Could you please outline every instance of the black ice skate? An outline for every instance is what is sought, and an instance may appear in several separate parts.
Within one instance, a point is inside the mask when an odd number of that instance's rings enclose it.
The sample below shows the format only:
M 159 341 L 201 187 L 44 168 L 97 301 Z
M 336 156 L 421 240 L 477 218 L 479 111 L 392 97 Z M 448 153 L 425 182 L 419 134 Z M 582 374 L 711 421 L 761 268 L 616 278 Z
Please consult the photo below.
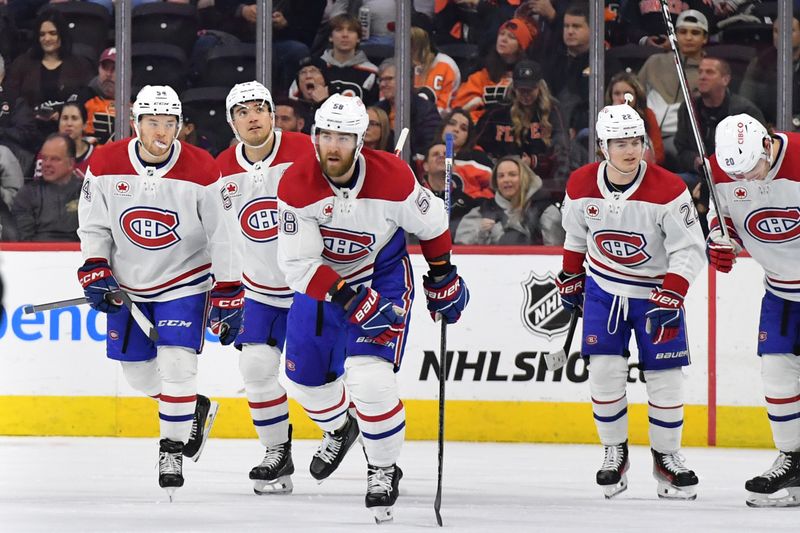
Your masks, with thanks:
M 628 485 L 626 473 L 630 466 L 628 450 L 628 444 L 627 440 L 621 444 L 604 446 L 605 457 L 602 465 L 596 476 L 596 482 L 603 490 L 606 499 L 610 499 L 626 490 Z
M 393 520 L 393 507 L 399 494 L 399 482 L 403 474 L 401 469 L 395 465 L 387 467 L 378 467 L 368 464 L 367 493 L 365 499 L 366 507 L 373 511 L 375 520 L 378 524 Z
M 332 474 L 337 468 L 353 444 L 359 438 L 359 428 L 356 420 L 348 412 L 345 424 L 337 431 L 324 433 L 322 442 L 311 461 L 310 470 L 312 477 L 321 482 Z
M 291 444 L 292 428 L 290 424 L 288 434 L 288 440 L 283 443 L 266 447 L 266 454 L 260 465 L 253 468 L 249 474 L 249 478 L 254 481 L 254 491 L 257 495 L 272 494 L 291 494 L 293 487 L 291 476 L 294 472 L 294 467 L 291 455 Z
M 202 452 L 214 422 L 219 406 L 218 402 L 211 400 L 203 395 L 197 394 L 197 398 L 191 433 L 188 443 L 184 446 L 183 455 L 189 458 L 194 462 L 198 461 Z
M 176 489 L 183 486 L 184 480 L 182 473 L 183 443 L 166 439 L 160 440 L 159 466 L 159 486 L 165 489 L 171 502 Z
M 696 487 L 699 481 L 695 473 L 683 464 L 683 457 L 678 453 L 661 453 L 651 449 L 653 457 L 653 476 L 658 481 L 657 493 L 660 498 L 670 499 L 691 500 L 696 500 Z
M 751 507 L 791 507 L 800 506 L 800 452 L 780 452 L 772 467 L 761 475 L 747 481 L 744 487 L 750 492 L 745 504 Z

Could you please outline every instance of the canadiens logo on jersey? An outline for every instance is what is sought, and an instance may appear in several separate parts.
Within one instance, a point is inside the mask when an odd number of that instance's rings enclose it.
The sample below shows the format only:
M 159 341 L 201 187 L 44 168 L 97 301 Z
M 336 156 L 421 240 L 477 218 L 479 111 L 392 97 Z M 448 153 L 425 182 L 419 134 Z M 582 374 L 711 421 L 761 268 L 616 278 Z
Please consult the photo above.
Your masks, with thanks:
M 752 212 L 745 220 L 745 227 L 748 233 L 757 240 L 766 243 L 782 243 L 789 242 L 800 237 L 800 208 L 796 207 L 777 208 L 769 207 Z
M 550 339 L 567 331 L 569 325 L 570 315 L 563 307 L 555 285 L 554 276 L 549 273 L 545 276 L 541 277 L 531 271 L 527 280 L 521 283 L 524 296 L 521 315 L 523 325 L 532 333 Z
M 374 234 L 354 232 L 348 230 L 329 228 L 320 225 L 320 232 L 322 236 L 324 247 L 322 254 L 327 260 L 336 263 L 350 263 L 355 262 L 369 255 L 375 242 Z
M 603 255 L 609 259 L 621 265 L 629 267 L 634 267 L 643 264 L 652 258 L 645 250 L 646 241 L 643 235 L 637 233 L 606 230 L 596 232 L 593 237 L 596 245 Z
M 242 232 L 249 240 L 256 242 L 267 242 L 273 240 L 277 237 L 279 224 L 277 201 L 275 197 L 262 197 L 251 201 L 242 208 L 239 214 L 239 219 Z
M 172 211 L 146 207 L 134 207 L 123 212 L 119 220 L 121 228 L 126 237 L 135 245 L 148 250 L 155 250 L 167 248 L 181 240 L 176 230 L 179 224 L 178 214 Z

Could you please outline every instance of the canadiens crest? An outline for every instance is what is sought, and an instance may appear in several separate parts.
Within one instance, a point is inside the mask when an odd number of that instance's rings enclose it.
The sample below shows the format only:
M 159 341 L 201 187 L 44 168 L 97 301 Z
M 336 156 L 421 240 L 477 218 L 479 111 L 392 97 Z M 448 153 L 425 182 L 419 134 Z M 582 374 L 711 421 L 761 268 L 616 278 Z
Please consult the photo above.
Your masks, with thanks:
M 521 283 L 524 296 L 521 311 L 522 322 L 526 329 L 532 333 L 549 339 L 567 332 L 571 315 L 563 307 L 556 287 L 554 276 L 550 273 L 544 276 L 539 276 L 532 271 L 527 280 Z
M 784 243 L 792 241 L 800 237 L 800 207 L 787 207 L 783 208 L 767 207 L 752 212 L 746 219 L 744 224 L 747 232 L 757 240 L 766 243 Z
M 597 247 L 604 256 L 617 263 L 629 267 L 634 267 L 645 263 L 652 258 L 645 250 L 647 242 L 644 236 L 638 233 L 609 230 L 597 231 L 593 236 L 594 241 Z

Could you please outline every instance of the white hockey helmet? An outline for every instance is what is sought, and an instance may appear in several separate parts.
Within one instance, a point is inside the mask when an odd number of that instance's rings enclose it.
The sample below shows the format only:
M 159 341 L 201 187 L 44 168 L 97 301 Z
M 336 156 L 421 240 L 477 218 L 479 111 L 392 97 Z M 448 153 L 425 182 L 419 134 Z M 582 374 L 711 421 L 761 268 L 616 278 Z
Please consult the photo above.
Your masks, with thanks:
M 767 130 L 758 120 L 747 114 L 739 114 L 724 118 L 717 126 L 715 134 L 715 151 L 718 164 L 732 179 L 742 179 L 742 175 L 754 169 L 760 159 L 764 159 L 770 162 L 771 152 L 764 147 L 764 139 L 769 137 Z
M 596 135 L 602 149 L 607 149 L 607 141 L 615 139 L 646 137 L 646 131 L 644 122 L 636 110 L 627 104 L 610 105 L 606 106 L 599 112 L 596 124 Z
M 363 145 L 364 135 L 369 124 L 369 117 L 361 99 L 354 96 L 346 96 L 338 93 L 330 96 L 315 113 L 315 123 L 312 127 L 311 135 L 316 145 L 317 134 L 318 130 L 326 130 L 345 133 L 351 133 L 356 135 L 356 148 L 353 160 L 357 159 Z
M 131 114 L 134 122 L 134 126 L 137 136 L 139 136 L 139 124 L 140 118 L 144 115 L 167 115 L 176 116 L 178 121 L 177 133 L 181 131 L 182 125 L 182 104 L 175 90 L 168 86 L 145 85 L 138 93 L 136 99 L 131 107 Z
M 235 106 L 249 102 L 254 101 L 266 103 L 270 112 L 272 130 L 266 141 L 262 145 L 255 147 L 258 148 L 269 142 L 272 137 L 275 125 L 275 106 L 270 92 L 264 85 L 259 82 L 254 80 L 237 84 L 232 87 L 226 98 L 226 118 L 234 134 L 237 141 L 244 143 L 233 123 L 233 110 Z

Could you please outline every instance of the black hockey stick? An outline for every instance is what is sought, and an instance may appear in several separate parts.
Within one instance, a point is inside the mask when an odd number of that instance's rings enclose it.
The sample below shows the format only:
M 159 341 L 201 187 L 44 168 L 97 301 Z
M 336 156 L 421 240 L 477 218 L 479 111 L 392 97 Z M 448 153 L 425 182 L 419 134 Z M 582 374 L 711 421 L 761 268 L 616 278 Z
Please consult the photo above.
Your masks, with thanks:
M 717 210 L 720 206 L 717 195 L 710 166 L 699 130 L 698 121 L 686 79 L 682 60 L 677 45 L 676 34 L 669 9 L 668 0 L 661 0 L 662 14 L 667 30 L 667 35 L 674 58 L 679 81 L 683 94 L 689 119 L 698 153 L 702 161 L 701 173 L 709 190 L 710 199 Z M 719 226 L 724 238 L 729 240 L 729 232 L 724 220 L 720 220 Z M 718 217 L 722 217 L 722 213 L 718 211 Z
M 557 352 L 544 354 L 544 356 L 548 372 L 549 371 L 554 371 L 563 367 L 567 362 L 572 343 L 578 320 L 581 314 L 579 308 L 574 308 L 571 314 L 568 332 L 565 341 L 563 348 Z
M 442 316 L 441 321 L 439 372 L 439 394 L 438 403 L 439 415 L 438 438 L 438 466 L 437 489 L 434 505 L 437 523 L 441 527 L 443 523 L 440 511 L 441 507 L 443 472 L 444 440 L 445 414 L 445 382 L 447 375 L 447 323 Z M 445 159 L 445 187 L 444 192 L 446 209 L 449 223 L 450 205 L 450 189 L 452 177 L 452 169 L 454 156 L 453 151 L 453 135 L 449 132 L 445 137 L 446 152 Z

